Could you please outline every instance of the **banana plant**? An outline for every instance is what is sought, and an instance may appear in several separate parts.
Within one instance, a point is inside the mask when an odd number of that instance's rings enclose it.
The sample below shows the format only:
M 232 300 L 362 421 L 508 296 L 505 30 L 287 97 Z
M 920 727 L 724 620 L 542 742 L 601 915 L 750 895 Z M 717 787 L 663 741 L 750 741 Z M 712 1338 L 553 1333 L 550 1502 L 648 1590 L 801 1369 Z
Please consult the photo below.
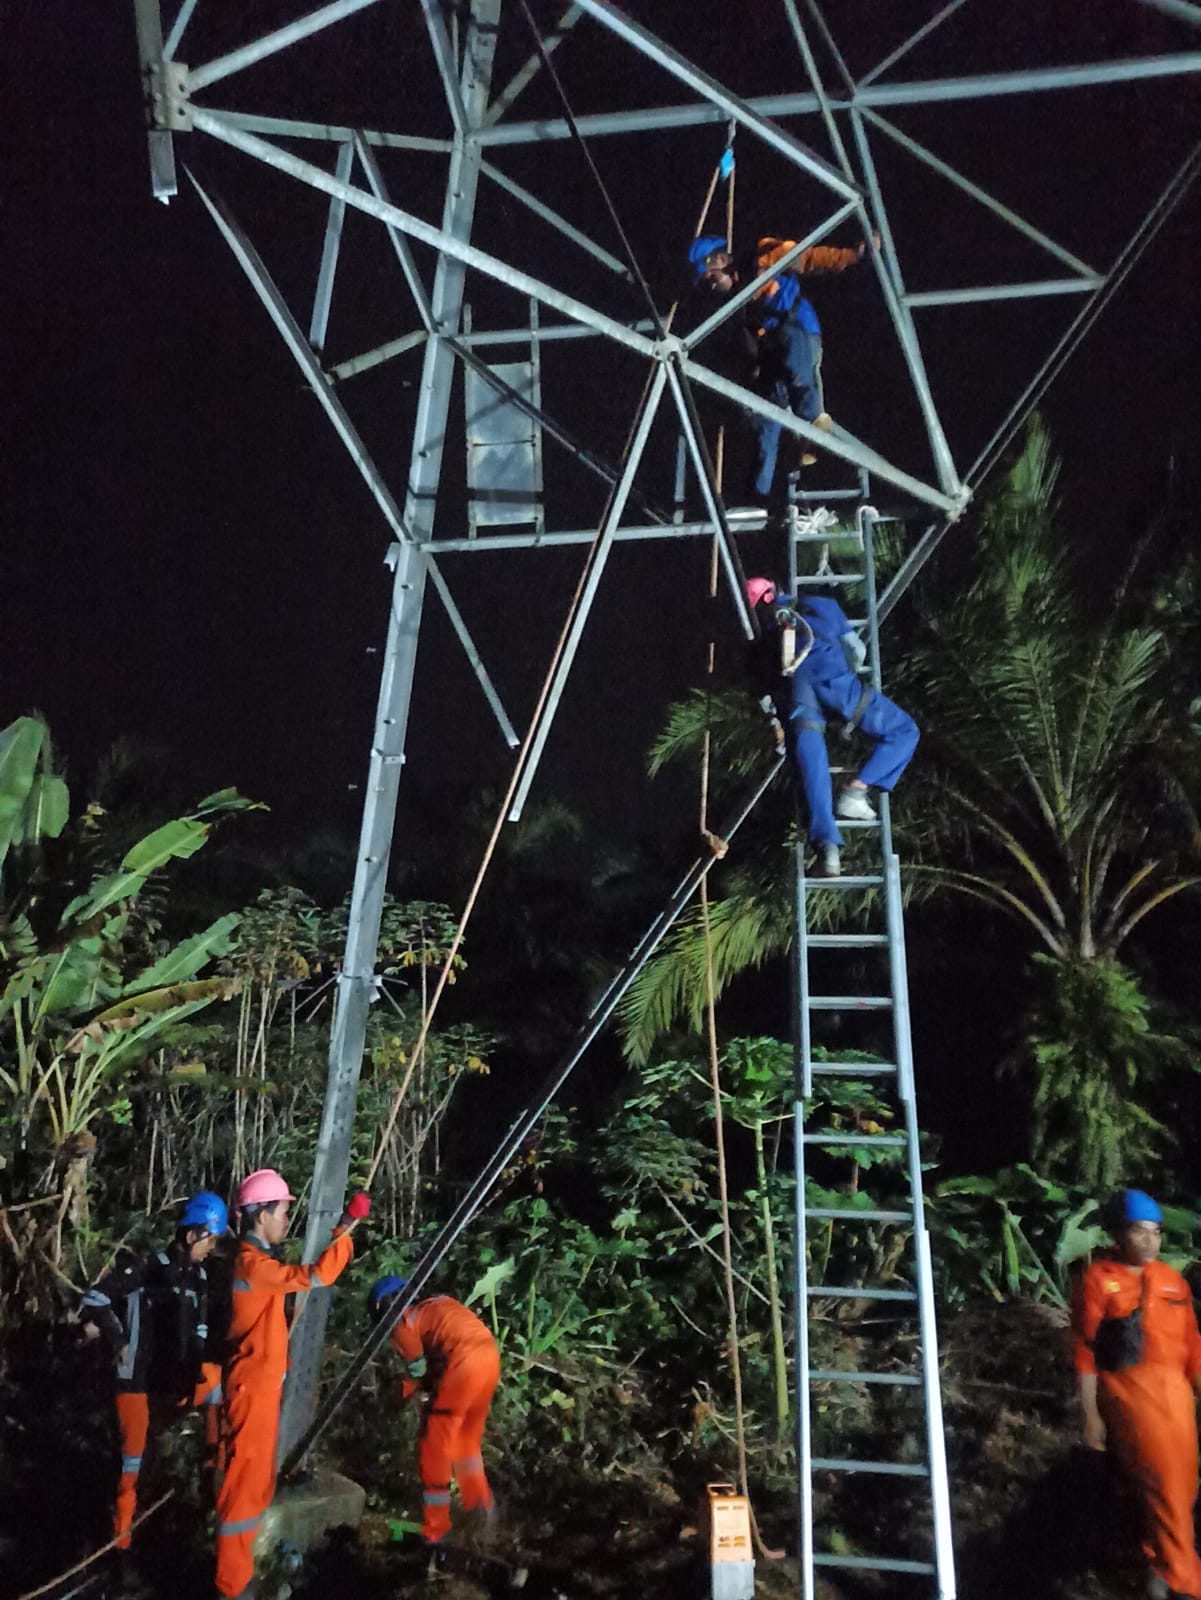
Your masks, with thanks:
M 30 857 L 70 825 L 67 787 L 50 770 L 49 736 L 43 722 L 24 717 L 0 732 L 0 927 L 0 1127 L 7 1184 L 46 1194 L 62 1183 L 64 1204 L 57 1217 L 58 1232 L 68 1209 L 86 1212 L 86 1157 L 96 1144 L 89 1124 L 124 1100 L 131 1079 L 199 1009 L 233 992 L 236 977 L 205 975 L 204 969 L 233 950 L 240 917 L 229 914 L 147 962 L 138 901 L 152 874 L 202 848 L 217 816 L 252 804 L 231 789 L 209 796 L 190 814 L 159 826 L 129 848 L 114 868 L 95 873 L 88 887 L 68 902 L 55 922 L 29 913 Z
M 0 872 L 10 851 L 27 844 L 35 844 L 44 837 L 57 838 L 68 820 L 69 802 L 67 786 L 51 769 L 51 750 L 48 727 L 39 717 L 24 716 L 0 731 Z

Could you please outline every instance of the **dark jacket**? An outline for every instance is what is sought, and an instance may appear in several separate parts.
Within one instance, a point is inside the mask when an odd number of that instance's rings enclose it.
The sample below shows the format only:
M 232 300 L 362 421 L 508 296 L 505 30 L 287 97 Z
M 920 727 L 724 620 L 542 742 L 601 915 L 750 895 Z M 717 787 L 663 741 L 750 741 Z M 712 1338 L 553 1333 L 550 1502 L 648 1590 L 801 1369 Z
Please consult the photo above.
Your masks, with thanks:
M 207 1279 L 204 1267 L 190 1261 L 185 1250 L 173 1243 L 167 1249 L 141 1253 L 123 1252 L 112 1267 L 83 1296 L 80 1319 L 98 1326 L 108 1352 L 117 1362 L 117 1389 L 177 1401 L 188 1395 L 198 1382 L 207 1339 Z

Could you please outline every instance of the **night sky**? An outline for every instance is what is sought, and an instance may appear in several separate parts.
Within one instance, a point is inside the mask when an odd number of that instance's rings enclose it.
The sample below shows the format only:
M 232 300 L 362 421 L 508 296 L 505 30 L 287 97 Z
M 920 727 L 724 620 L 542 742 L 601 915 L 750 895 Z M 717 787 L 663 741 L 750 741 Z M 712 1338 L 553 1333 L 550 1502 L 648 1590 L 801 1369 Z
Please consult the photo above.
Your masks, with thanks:
M 10 0 L 2 26 L 6 116 L 15 118 L 6 170 L 7 345 L 0 584 L 5 604 L 0 719 L 39 707 L 77 775 L 121 733 L 164 746 L 181 783 L 198 794 L 230 782 L 270 803 L 279 834 L 356 830 L 388 600 L 387 528 L 181 170 L 185 161 L 225 195 L 306 324 L 325 217 L 321 198 L 196 134 L 177 139 L 182 191 L 168 209 L 149 196 L 131 6 Z M 1174 473 L 1195 476 L 1200 371 L 1197 293 L 1200 226 L 1194 190 L 1052 391 L 1044 409 L 1067 461 L 1066 502 L 1097 543 L 1099 583 Z M 1185 153 L 1197 127 L 1201 80 L 1195 77 L 895 114 L 897 122 L 1102 268 Z M 632 837 L 669 837 L 678 822 L 643 776 L 645 750 L 672 698 L 699 675 L 705 554 L 698 541 L 684 553 L 626 547 L 615 558 L 544 766 L 539 792 L 567 796 L 597 828 Z M 207 90 L 205 103 L 442 135 L 449 127 L 417 5 L 377 6 L 314 42 Z M 919 77 L 1190 49 L 1191 30 L 1129 0 L 1025 0 L 1000 7 L 977 0 L 889 75 Z M 965 466 L 1076 308 L 1075 298 L 917 313 L 957 461 Z M 509 759 L 431 592 L 420 653 L 402 823 L 506 779 Z M 519 728 L 529 714 L 581 555 L 448 556 L 443 566 Z M 882 143 L 877 153 L 910 288 L 1061 275 L 1054 262 Z M 875 284 L 866 272 L 823 289 L 827 400 L 837 419 L 899 461 L 924 471 L 915 410 Z M 594 155 L 663 308 L 722 139 L 716 128 L 593 141 Z M 630 9 L 742 94 L 805 87 L 775 0 L 662 0 Z M 402 280 L 375 224 L 349 215 L 327 355 L 334 363 L 415 326 Z M 596 449 L 617 455 L 643 375 L 638 362 L 589 341 L 547 351 L 544 402 Z M 484 183 L 476 242 L 633 320 L 644 313 L 638 298 Z M 556 58 L 577 112 L 683 99 L 673 82 L 585 20 Z M 346 384 L 342 395 L 401 500 L 420 354 Z M 819 187 L 741 138 L 737 233 L 798 233 L 822 213 Z M 614 250 L 617 246 L 577 149 L 560 143 L 490 152 L 491 158 Z M 826 8 L 856 71 L 878 60 L 936 7 L 842 0 Z M 278 0 L 235 6 L 202 0 L 181 57 L 205 60 L 310 8 Z M 602 487 L 547 444 L 550 525 L 591 527 L 600 515 Z M 435 221 L 441 208 L 440 159 L 388 153 L 381 162 L 396 201 Z M 462 534 L 461 385 L 452 407 L 442 534 Z M 477 325 L 523 319 L 514 297 L 469 278 Z M 519 10 L 506 7 L 497 83 L 530 52 Z M 538 82 L 517 105 L 518 119 L 557 112 L 551 86 Z M 659 431 L 647 489 L 664 492 L 673 439 Z M 794 119 L 788 126 L 826 154 L 819 123 Z M 304 145 L 303 154 L 332 165 L 332 146 Z

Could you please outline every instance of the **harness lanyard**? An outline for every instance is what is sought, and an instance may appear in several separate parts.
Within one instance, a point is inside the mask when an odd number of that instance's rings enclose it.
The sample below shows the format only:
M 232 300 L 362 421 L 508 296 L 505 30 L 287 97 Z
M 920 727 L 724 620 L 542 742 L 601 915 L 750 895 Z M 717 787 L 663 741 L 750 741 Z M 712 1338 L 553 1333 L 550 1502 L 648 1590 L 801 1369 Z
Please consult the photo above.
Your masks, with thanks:
M 793 675 L 811 652 L 815 643 L 815 635 L 808 622 L 792 610 L 779 613 L 781 629 L 781 675 L 786 678 Z M 807 637 L 798 655 L 796 645 L 798 628 L 804 631 Z
M 862 690 L 856 706 L 851 716 L 846 722 L 842 730 L 842 737 L 848 741 L 858 728 L 867 709 L 872 702 L 875 692 L 874 687 L 869 683 Z

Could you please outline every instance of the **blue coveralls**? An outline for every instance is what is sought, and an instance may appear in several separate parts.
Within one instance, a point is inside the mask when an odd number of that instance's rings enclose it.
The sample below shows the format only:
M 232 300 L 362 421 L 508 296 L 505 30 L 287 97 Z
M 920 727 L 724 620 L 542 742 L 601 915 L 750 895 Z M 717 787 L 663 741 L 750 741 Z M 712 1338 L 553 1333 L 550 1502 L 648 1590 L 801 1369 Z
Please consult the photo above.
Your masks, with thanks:
M 764 301 L 761 319 L 763 332 L 759 342 L 759 375 L 755 388 L 766 399 L 811 423 L 824 409 L 820 377 L 822 348 L 820 326 L 814 307 L 801 294 L 799 281 L 794 273 L 782 273 L 777 291 Z M 775 474 L 781 429 L 778 423 L 752 412 L 752 423 L 756 444 L 756 458 L 752 481 L 752 498 L 765 501 L 770 497 Z
M 835 600 L 817 595 L 790 602 L 814 633 L 813 647 L 793 676 L 779 679 L 772 692 L 778 716 L 785 730 L 788 752 L 799 792 L 803 795 L 808 818 L 808 836 L 812 845 L 843 844 L 834 814 L 832 784 L 824 735 L 826 711 L 861 728 L 875 746 L 857 775 L 864 783 L 890 792 L 912 758 L 919 739 L 919 729 L 910 715 L 851 671 L 839 638 L 852 630 L 850 621 Z M 790 603 L 782 595 L 776 602 Z

